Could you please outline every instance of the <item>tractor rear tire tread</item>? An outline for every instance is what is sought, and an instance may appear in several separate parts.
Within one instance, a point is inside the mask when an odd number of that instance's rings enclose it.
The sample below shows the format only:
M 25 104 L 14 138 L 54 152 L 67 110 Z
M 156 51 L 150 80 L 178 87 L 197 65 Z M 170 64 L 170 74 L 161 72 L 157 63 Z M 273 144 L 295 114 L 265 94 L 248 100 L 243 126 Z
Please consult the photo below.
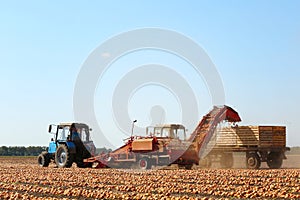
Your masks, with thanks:
M 56 151 L 55 156 L 55 162 L 57 166 L 57 167 L 62 168 L 70 168 L 72 166 L 73 162 L 73 157 L 74 157 L 70 152 L 67 146 L 63 144 L 59 145 Z

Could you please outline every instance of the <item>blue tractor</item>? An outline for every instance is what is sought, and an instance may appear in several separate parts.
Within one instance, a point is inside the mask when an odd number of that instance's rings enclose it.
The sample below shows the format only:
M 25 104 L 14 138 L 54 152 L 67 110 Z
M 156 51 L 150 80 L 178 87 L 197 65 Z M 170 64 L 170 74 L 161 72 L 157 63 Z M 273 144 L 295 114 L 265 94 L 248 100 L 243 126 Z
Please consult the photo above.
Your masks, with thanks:
M 51 161 L 54 161 L 57 167 L 62 168 L 66 167 L 67 168 L 71 167 L 73 163 L 76 163 L 78 167 L 91 167 L 92 163 L 83 163 L 84 159 L 89 158 L 95 155 L 96 148 L 93 142 L 90 137 L 90 133 L 91 129 L 86 124 L 82 123 L 61 123 L 58 125 L 50 124 L 48 132 L 54 134 L 54 136 L 49 144 L 47 151 L 42 152 L 38 157 L 38 164 L 43 167 L 48 167 Z

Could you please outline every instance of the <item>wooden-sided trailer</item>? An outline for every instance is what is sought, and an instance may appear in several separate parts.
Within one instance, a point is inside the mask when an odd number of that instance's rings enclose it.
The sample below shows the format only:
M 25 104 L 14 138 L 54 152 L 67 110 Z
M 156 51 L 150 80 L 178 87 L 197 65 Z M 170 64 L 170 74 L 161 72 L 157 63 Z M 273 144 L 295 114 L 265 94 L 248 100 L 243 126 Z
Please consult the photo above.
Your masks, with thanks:
M 233 152 L 245 152 L 246 156 L 246 164 L 247 168 L 252 169 L 258 169 L 262 162 L 267 162 L 268 167 L 274 169 L 280 168 L 284 159 L 286 159 L 285 152 L 290 150 L 286 145 L 286 126 L 234 126 L 232 127 L 227 127 L 217 128 L 214 136 L 207 145 L 208 152 L 202 161 L 207 167 L 214 161 L 219 161 L 222 166 L 228 168 L 233 167 Z

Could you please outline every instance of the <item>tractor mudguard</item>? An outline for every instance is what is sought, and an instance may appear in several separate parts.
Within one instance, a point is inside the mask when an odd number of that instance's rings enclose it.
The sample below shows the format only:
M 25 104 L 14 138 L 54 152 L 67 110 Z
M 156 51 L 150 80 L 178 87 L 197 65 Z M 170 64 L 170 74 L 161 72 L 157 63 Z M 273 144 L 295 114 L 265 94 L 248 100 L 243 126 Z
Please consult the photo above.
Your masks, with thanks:
M 53 141 L 52 140 L 49 144 L 48 151 L 49 154 L 52 154 L 56 152 L 56 143 Z
M 76 152 L 76 147 L 74 143 L 70 141 L 67 141 L 66 144 L 68 148 L 70 153 L 75 154 Z

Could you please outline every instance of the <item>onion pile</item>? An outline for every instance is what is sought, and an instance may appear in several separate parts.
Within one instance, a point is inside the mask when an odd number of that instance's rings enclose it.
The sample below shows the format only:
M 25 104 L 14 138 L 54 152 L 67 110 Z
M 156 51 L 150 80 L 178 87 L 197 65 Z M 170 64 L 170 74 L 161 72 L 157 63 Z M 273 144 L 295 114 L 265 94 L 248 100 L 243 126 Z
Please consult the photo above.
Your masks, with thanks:
M 65 169 L 54 168 L 53 164 L 46 168 L 42 168 L 37 165 L 35 158 L 8 158 L 0 158 L 0 199 L 252 199 L 258 199 L 291 198 L 296 199 L 300 199 L 300 170 L 292 169 L 264 170 L 230 169 L 207 169 L 185 170 L 181 169 L 169 170 L 151 170 L 147 171 L 129 170 L 105 169 L 82 169 L 75 166 Z

